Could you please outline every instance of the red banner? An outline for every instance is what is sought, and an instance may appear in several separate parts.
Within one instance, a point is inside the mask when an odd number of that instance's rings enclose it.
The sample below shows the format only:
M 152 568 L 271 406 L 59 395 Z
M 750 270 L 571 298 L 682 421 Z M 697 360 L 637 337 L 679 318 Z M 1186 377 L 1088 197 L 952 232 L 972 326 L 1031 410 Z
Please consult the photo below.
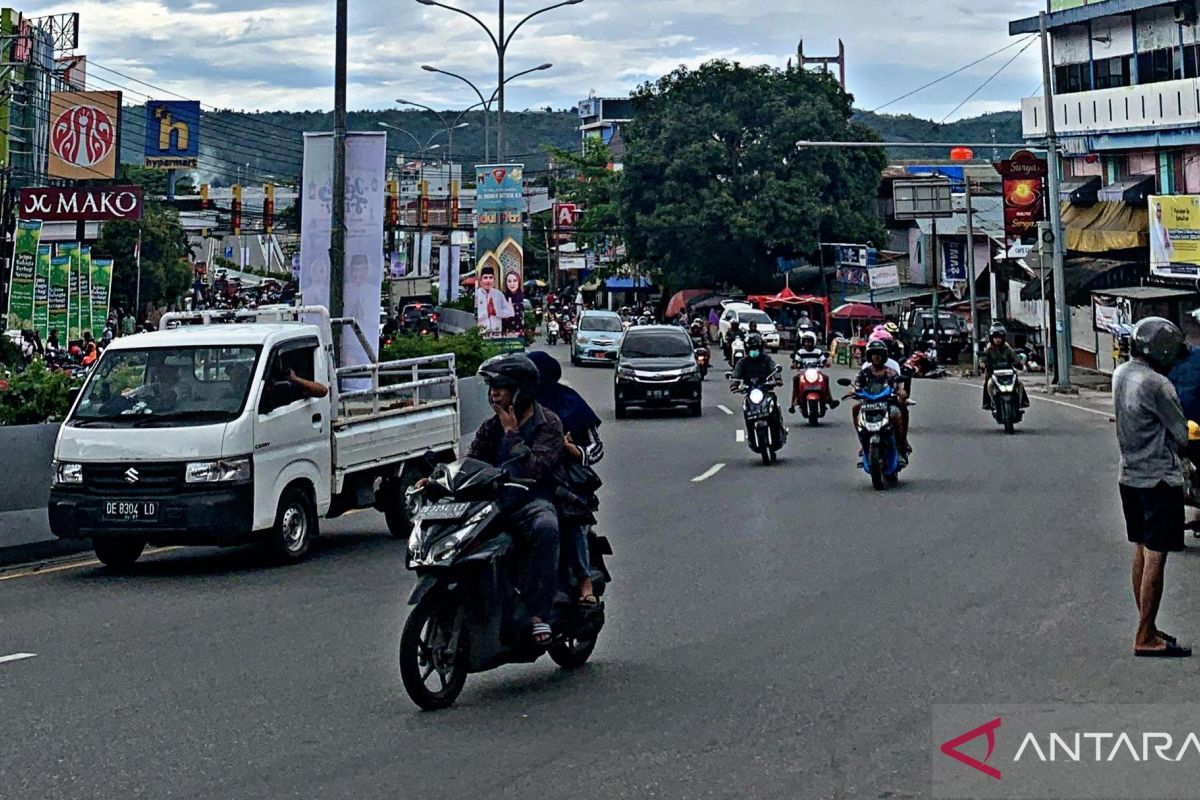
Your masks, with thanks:
M 19 193 L 19 215 L 21 219 L 47 221 L 103 221 L 125 219 L 141 219 L 143 191 L 139 186 L 109 186 L 96 188 L 64 188 L 56 187 L 22 188 Z
M 1037 243 L 1037 223 L 1046 219 L 1044 179 L 1047 175 L 1047 161 L 1026 150 L 1016 151 L 1009 159 L 994 165 L 1003 178 L 1002 189 L 1004 209 L 1006 244 L 1010 255 L 1025 255 L 1020 250 L 1026 248 L 1031 249 Z

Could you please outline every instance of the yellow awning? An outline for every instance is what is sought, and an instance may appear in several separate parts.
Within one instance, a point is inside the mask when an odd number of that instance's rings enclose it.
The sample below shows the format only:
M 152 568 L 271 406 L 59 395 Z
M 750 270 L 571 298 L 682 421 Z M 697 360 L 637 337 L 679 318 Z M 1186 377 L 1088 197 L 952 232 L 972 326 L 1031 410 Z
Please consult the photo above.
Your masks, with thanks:
M 1061 206 L 1062 221 L 1068 252 L 1100 253 L 1117 250 L 1149 248 L 1148 220 L 1148 208 L 1144 205 L 1133 205 L 1121 202 L 1099 202 L 1090 206 L 1074 205 L 1064 202 Z

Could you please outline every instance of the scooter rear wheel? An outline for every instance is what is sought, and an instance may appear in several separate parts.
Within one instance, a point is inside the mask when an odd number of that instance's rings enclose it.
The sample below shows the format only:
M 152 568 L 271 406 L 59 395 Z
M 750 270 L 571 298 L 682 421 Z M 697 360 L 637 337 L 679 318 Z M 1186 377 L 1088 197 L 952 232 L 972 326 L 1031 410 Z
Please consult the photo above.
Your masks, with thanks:
M 458 609 L 445 605 L 446 595 L 434 591 L 422 598 L 407 619 L 400 639 L 399 660 L 401 678 L 406 691 L 415 704 L 424 710 L 441 710 L 453 704 L 463 689 L 467 675 L 466 636 L 460 636 L 458 650 L 453 653 L 446 652 L 446 645 L 452 634 L 447 628 L 447 622 L 452 627 Z M 433 688 L 428 682 L 433 679 Z

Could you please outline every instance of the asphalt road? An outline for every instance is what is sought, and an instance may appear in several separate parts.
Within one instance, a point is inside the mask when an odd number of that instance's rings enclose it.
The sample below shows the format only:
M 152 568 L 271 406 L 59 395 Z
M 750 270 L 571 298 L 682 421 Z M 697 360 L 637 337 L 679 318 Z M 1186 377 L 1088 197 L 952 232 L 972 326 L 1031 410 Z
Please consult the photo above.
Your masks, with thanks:
M 570 674 L 545 661 L 471 677 L 456 708 L 434 714 L 417 712 L 400 687 L 395 655 L 412 576 L 404 569 L 404 545 L 387 538 L 381 517 L 365 512 L 327 525 L 328 537 L 304 565 L 268 569 L 254 550 L 173 550 L 148 557 L 132 575 L 115 577 L 92 565 L 0 580 L 0 796 L 7 798 L 320 798 L 509 797 L 716 798 L 922 797 L 930 794 L 932 704 L 1048 701 L 1173 702 L 1193 696 L 1198 661 L 1136 661 L 1131 655 L 1134 612 L 1116 494 L 1116 447 L 1107 415 L 1037 399 L 1018 436 L 1006 437 L 978 407 L 978 387 L 950 381 L 916 383 L 912 462 L 898 489 L 877 494 L 852 462 L 856 448 L 845 407 L 818 429 L 796 428 L 778 464 L 765 468 L 734 435 L 741 423 L 737 399 L 711 374 L 701 419 L 655 415 L 613 420 L 610 371 L 566 368 L 566 377 L 592 400 L 605 421 L 601 526 L 616 548 L 607 626 L 590 666 Z M 1161 626 L 1189 642 L 1198 637 L 1200 562 L 1194 549 L 1170 560 Z M 718 464 L 726 465 L 708 480 L 693 481 Z

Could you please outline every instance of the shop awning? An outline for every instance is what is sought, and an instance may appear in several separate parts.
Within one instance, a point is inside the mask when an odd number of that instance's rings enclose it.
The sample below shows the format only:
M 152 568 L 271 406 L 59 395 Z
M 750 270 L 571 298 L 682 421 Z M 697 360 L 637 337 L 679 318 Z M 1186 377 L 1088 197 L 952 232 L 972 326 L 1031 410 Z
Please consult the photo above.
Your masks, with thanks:
M 1141 268 L 1137 262 L 1091 258 L 1072 258 L 1065 262 L 1064 271 L 1067 299 L 1069 305 L 1086 305 L 1090 303 L 1091 291 L 1109 289 L 1119 290 L 1136 285 L 1141 278 Z M 1043 297 L 1040 276 L 1024 285 L 1021 291 L 1021 300 L 1036 301 Z M 1053 297 L 1053 282 L 1049 255 L 1046 256 L 1045 289 L 1047 297 Z M 1027 260 L 1037 274 L 1039 267 L 1035 253 Z
M 877 290 L 872 293 L 862 293 L 845 297 L 847 303 L 866 303 L 876 305 L 891 303 L 922 297 L 928 297 L 932 295 L 932 288 L 926 287 L 904 286 L 900 287 Z
M 1082 178 L 1066 179 L 1059 184 L 1060 200 L 1064 202 L 1075 204 L 1090 205 L 1098 201 L 1098 193 L 1101 188 L 1102 182 L 1100 176 L 1092 176 Z
M 1149 247 L 1148 212 L 1145 205 L 1132 205 L 1122 202 L 1099 202 L 1090 206 L 1082 206 L 1066 203 L 1061 204 L 1062 221 L 1068 251 L 1087 253 L 1103 253 L 1116 250 L 1143 249 Z
M 1098 192 L 1097 196 L 1099 201 L 1119 202 L 1135 204 L 1144 203 L 1149 195 L 1153 193 L 1156 178 L 1152 175 L 1131 176 L 1131 177 L 1106 185 Z

